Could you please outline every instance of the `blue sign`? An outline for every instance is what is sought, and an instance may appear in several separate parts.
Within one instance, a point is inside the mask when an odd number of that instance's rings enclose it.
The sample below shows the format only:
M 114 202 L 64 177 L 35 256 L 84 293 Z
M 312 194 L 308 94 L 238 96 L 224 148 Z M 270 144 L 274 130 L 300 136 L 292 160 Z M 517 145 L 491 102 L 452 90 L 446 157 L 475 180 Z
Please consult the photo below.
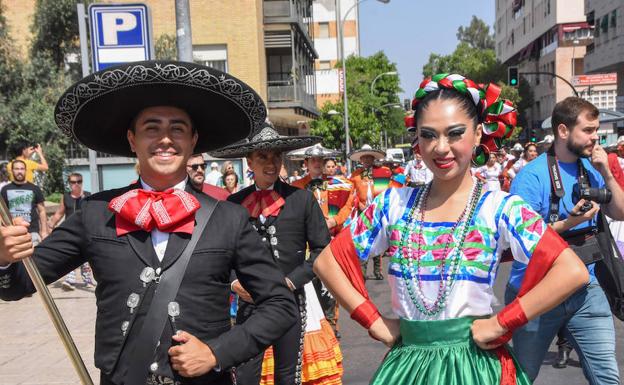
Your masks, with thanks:
M 93 57 L 93 72 L 98 71 L 117 64 L 151 59 L 153 50 L 151 29 L 149 15 L 147 6 L 143 4 L 115 5 L 107 4 L 91 4 L 89 8 L 89 15 L 92 53 Z

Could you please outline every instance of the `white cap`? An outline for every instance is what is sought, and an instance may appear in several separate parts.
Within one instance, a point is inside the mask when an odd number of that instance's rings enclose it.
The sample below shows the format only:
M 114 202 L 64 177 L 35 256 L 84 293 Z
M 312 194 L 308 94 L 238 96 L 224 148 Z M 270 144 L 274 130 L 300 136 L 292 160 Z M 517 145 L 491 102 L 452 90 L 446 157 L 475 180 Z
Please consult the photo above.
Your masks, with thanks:
M 521 152 L 524 150 L 523 146 L 519 143 L 517 143 L 513 146 L 512 151 L 516 151 Z
M 210 168 L 218 168 L 219 166 L 217 162 L 212 162 L 210 166 L 212 167 Z
M 618 145 L 624 143 L 624 135 L 620 136 L 617 138 L 617 142 L 616 142 Z

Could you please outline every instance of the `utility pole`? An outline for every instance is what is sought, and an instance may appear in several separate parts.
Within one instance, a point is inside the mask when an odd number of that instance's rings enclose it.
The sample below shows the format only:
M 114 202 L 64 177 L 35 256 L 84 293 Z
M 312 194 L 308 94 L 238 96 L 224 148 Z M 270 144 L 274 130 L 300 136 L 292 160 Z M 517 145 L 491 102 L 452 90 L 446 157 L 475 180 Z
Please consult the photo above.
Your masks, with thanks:
M 82 76 L 85 77 L 90 74 L 88 45 L 87 36 L 87 27 L 86 23 L 87 17 L 84 4 L 79 2 L 77 5 L 77 10 L 79 29 L 79 34 L 81 54 Z M 99 176 L 96 159 L 97 159 L 97 152 L 89 148 L 88 153 L 91 187 L 91 192 L 95 193 L 100 191 Z
M 176 26 L 176 32 L 178 56 L 178 60 L 188 62 L 193 62 L 193 56 L 191 26 L 189 0 L 175 0 Z

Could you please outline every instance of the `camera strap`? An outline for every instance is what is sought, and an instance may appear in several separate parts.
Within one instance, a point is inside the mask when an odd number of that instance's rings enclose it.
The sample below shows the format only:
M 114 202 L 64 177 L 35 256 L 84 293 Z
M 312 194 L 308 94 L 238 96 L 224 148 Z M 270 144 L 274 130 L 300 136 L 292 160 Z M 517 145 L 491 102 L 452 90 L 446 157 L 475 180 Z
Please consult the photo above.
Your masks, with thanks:
M 561 176 L 557 161 L 556 155 L 554 151 L 554 145 L 552 145 L 547 152 L 547 161 L 551 184 L 551 197 L 549 207 L 548 222 L 553 223 L 559 221 L 559 201 L 565 194 L 565 190 L 564 190 Z
M 549 212 L 548 219 L 549 223 L 553 223 L 559 220 L 560 217 L 559 212 L 559 200 L 564 197 L 565 193 L 562 180 L 561 175 L 553 145 L 549 149 L 547 152 L 547 161 L 549 173 L 551 181 L 551 197 L 549 207 Z M 590 185 L 588 176 L 580 158 L 577 159 L 578 171 L 578 180 Z

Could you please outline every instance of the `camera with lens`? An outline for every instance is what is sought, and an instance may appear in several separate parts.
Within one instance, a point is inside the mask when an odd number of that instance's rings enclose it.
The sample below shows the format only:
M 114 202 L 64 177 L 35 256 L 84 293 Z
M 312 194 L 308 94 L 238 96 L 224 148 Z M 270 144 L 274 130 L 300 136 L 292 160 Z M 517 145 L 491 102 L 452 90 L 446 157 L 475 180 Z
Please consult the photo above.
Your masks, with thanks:
M 612 198 L 612 193 L 609 189 L 605 188 L 592 188 L 589 184 L 582 180 L 578 180 L 580 181 L 576 184 L 575 184 L 573 189 L 572 200 L 574 204 L 575 204 L 582 199 L 586 201 L 583 205 L 580 210 L 583 213 L 588 212 L 592 207 L 591 201 L 595 202 L 599 204 L 605 204 L 610 202 Z

